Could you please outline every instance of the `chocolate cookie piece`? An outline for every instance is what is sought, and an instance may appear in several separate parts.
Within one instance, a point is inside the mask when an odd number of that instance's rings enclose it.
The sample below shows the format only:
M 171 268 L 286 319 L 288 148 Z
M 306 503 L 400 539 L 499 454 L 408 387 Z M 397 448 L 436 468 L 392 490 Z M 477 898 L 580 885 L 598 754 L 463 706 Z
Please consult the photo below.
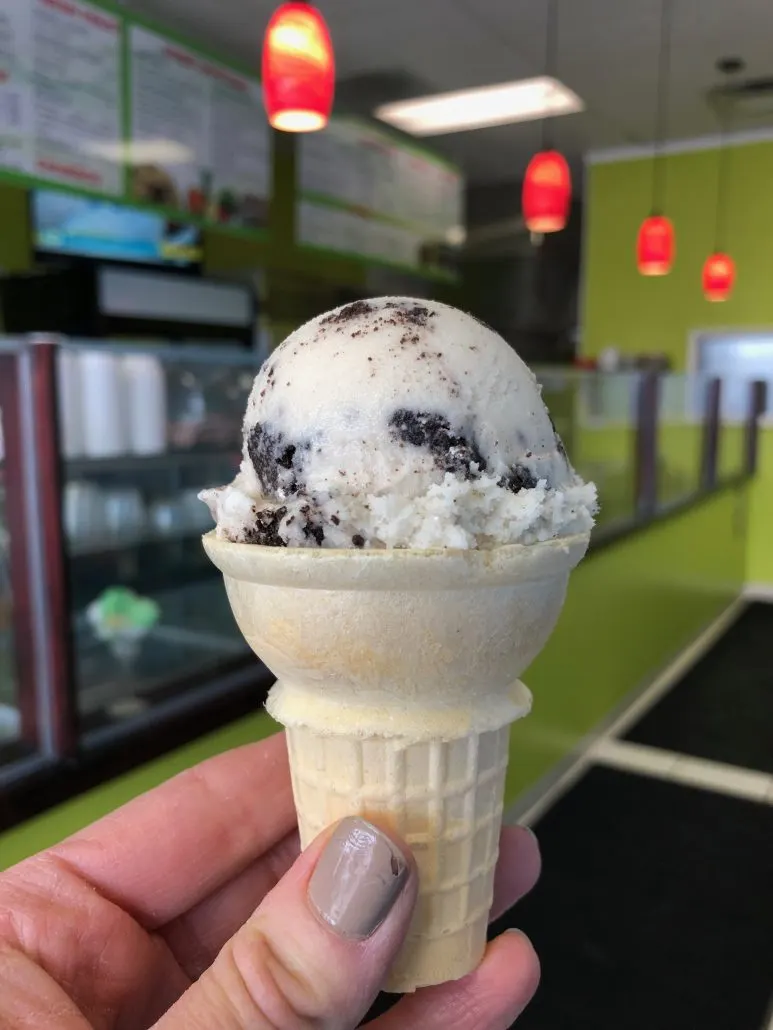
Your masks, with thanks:
M 320 320 L 319 325 L 326 325 L 343 324 L 366 316 L 370 314 L 375 310 L 372 304 L 365 301 L 356 301 L 342 307 L 340 310 L 332 312 L 324 318 Z
M 286 543 L 279 534 L 279 527 L 287 512 L 286 506 L 275 509 L 264 509 L 256 511 L 256 516 L 254 526 L 246 528 L 245 537 L 247 543 L 258 544 L 265 546 L 286 547 Z
M 250 432 L 247 441 L 247 451 L 259 482 L 266 493 L 275 495 L 280 487 L 288 494 L 296 493 L 300 487 L 298 460 L 300 456 L 298 447 L 293 444 L 285 444 L 282 432 L 272 432 L 264 423 L 256 423 Z
M 528 469 L 521 465 L 517 464 L 499 481 L 499 485 L 515 494 L 519 493 L 523 489 L 532 489 L 536 486 L 538 481 L 534 475 Z
M 399 322 L 404 325 L 425 328 L 428 326 L 430 319 L 436 317 L 436 312 L 432 311 L 426 306 L 418 303 L 412 304 L 408 304 L 401 302 L 389 302 L 384 306 L 386 310 L 393 312 Z
M 470 441 L 463 435 L 454 432 L 447 418 L 437 413 L 412 411 L 408 409 L 398 409 L 389 419 L 390 430 L 400 441 L 428 451 L 433 458 L 437 467 L 443 471 L 462 476 L 466 479 L 472 479 L 486 470 L 486 462 L 474 441 Z

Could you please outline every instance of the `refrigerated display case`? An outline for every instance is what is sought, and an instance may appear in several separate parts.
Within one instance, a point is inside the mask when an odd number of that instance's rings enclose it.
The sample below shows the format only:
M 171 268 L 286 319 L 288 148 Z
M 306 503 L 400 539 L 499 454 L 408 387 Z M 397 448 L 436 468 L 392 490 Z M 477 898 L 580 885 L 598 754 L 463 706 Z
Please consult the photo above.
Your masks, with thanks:
M 60 435 L 68 438 L 62 464 L 63 539 L 69 592 L 75 689 L 80 727 L 87 732 L 112 721 L 130 718 L 191 684 L 252 659 L 234 623 L 219 578 L 201 548 L 200 536 L 212 526 L 209 512 L 197 495 L 202 488 L 231 479 L 240 459 L 241 419 L 255 372 L 255 360 L 242 354 L 167 348 L 152 350 L 67 342 L 60 345 L 56 357 L 64 393 L 78 394 L 72 379 L 73 365 L 80 374 L 80 393 L 89 395 L 89 417 L 75 411 L 72 396 L 61 396 Z M 129 651 L 93 624 L 94 606 L 122 590 L 156 606 L 155 621 Z
M 17 424 L 5 432 L 6 454 L 0 472 L 0 749 L 0 826 L 260 706 L 272 677 L 250 652 L 234 622 L 218 572 L 205 557 L 199 538 L 213 525 L 207 509 L 197 496 L 200 489 L 232 479 L 240 459 L 242 415 L 256 370 L 256 357 L 236 349 L 167 346 L 154 348 L 38 337 L 0 348 L 0 405 L 4 426 L 12 414 Z M 16 592 L 15 583 L 29 594 L 23 610 L 32 625 L 9 628 Z M 19 776 L 18 759 L 24 742 L 22 697 L 31 716 L 26 737 L 30 776 Z M 38 658 L 22 685 L 16 670 L 26 653 L 24 639 Z M 10 502 L 25 540 L 18 540 L 6 512 Z M 14 790 L 6 785 L 13 771 Z

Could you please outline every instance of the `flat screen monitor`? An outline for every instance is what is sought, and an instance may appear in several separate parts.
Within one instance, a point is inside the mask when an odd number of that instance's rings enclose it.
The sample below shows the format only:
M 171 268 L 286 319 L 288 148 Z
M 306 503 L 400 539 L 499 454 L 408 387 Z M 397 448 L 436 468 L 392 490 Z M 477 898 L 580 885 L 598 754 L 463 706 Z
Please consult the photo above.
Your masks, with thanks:
M 190 268 L 200 264 L 202 259 L 201 230 L 196 226 L 170 220 L 163 214 L 57 190 L 40 189 L 32 191 L 31 201 L 34 245 L 38 254 L 67 256 L 168 267 Z

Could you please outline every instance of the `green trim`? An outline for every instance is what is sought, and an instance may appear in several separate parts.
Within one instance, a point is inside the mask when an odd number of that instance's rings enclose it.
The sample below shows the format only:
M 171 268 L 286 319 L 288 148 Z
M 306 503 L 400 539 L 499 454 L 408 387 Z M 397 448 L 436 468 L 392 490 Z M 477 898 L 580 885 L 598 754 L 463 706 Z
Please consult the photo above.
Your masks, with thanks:
M 362 265 L 385 267 L 404 272 L 421 278 L 449 283 L 456 283 L 460 280 L 458 276 L 440 269 L 432 268 L 427 269 L 398 262 L 393 262 L 387 259 L 374 258 L 348 251 L 339 250 L 318 246 L 312 244 L 298 243 L 296 247 L 298 251 L 313 252 L 323 256 L 328 256 L 345 259 Z
M 225 57 L 216 50 L 210 49 L 207 45 L 192 41 L 184 35 L 174 30 L 168 29 L 153 18 L 123 9 L 123 16 L 129 28 L 134 25 L 152 32 L 180 46 L 190 50 L 197 55 L 231 70 L 258 83 L 261 81 L 255 70 L 244 64 Z
M 320 206 L 341 210 L 368 218 L 369 220 L 402 228 L 419 233 L 428 233 L 432 228 L 425 223 L 410 222 L 381 213 L 375 210 L 351 203 L 332 196 L 314 191 L 302 191 L 297 194 L 297 200 L 305 200 Z
M 371 121 L 363 117 L 346 115 L 331 118 L 331 121 L 351 124 L 370 131 L 382 136 L 401 149 L 427 159 L 434 164 L 462 176 L 461 167 L 443 156 L 414 142 L 411 137 L 385 125 L 377 121 Z

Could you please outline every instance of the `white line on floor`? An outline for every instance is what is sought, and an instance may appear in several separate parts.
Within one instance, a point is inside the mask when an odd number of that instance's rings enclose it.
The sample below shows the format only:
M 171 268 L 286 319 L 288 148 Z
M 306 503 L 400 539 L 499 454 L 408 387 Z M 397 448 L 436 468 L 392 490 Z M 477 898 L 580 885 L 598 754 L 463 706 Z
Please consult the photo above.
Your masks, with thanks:
M 656 677 L 650 684 L 606 729 L 601 736 L 608 739 L 621 736 L 683 678 L 686 674 L 711 648 L 728 630 L 747 606 L 745 597 L 739 597 L 732 602 L 679 656 Z
M 768 603 L 773 602 L 773 583 L 761 582 L 752 582 L 745 585 L 743 592 L 744 598 L 748 601 L 756 601 L 764 603 Z
M 773 776 L 756 771 L 651 747 L 614 740 L 602 740 L 596 742 L 591 751 L 591 760 L 603 765 L 644 775 L 764 804 L 773 804 Z
M 533 823 L 559 800 L 587 770 L 594 760 L 590 753 L 598 743 L 615 738 L 624 732 L 648 710 L 684 676 L 731 626 L 744 610 L 748 603 L 745 597 L 738 597 L 685 649 L 649 683 L 636 691 L 582 741 L 578 742 L 577 750 L 523 794 L 505 813 L 505 822 L 511 824 L 516 822 L 526 825 Z

